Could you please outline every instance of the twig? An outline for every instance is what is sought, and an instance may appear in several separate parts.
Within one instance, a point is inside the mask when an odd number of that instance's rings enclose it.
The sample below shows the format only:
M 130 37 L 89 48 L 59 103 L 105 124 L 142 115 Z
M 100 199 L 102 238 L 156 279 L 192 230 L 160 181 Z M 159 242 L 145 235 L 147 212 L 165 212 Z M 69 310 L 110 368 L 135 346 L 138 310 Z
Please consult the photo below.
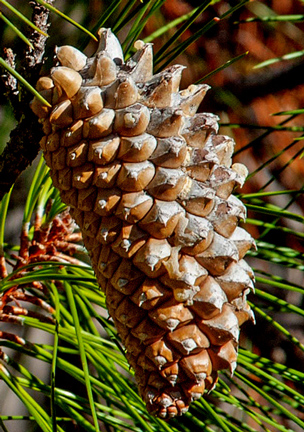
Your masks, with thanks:
M 47 303 L 47 302 L 40 298 L 39 297 L 24 293 L 23 291 L 16 291 L 14 294 L 13 300 L 15 301 L 17 300 L 21 301 L 28 302 L 37 306 L 38 306 L 43 309 L 47 312 L 51 314 L 55 312 L 54 308 Z
M 16 306 L 10 306 L 6 305 L 3 309 L 3 316 L 6 317 L 6 316 L 18 318 L 20 316 L 28 316 L 33 318 L 37 318 L 40 322 L 50 323 L 54 323 L 54 319 L 52 317 L 43 315 L 37 312 L 32 311 L 25 308 L 20 307 Z M 0 318 L 1 320 L 1 316 L 0 314 Z
M 5 88 L 4 95 L 9 98 L 10 102 L 12 106 L 13 107 L 18 105 L 18 92 L 19 94 L 17 79 L 5 70 L 4 70 L 1 76 L 3 83 Z M 14 54 L 12 49 L 10 48 L 4 48 L 4 53 L 3 57 L 7 64 L 13 68 L 11 69 L 15 69 L 15 54 Z M 13 114 L 17 115 L 17 113 Z
M 7 277 L 8 273 L 7 271 L 5 258 L 3 254 L 3 251 L 0 251 L 0 279 Z
M 0 338 L 3 339 L 5 339 L 14 342 L 23 346 L 26 346 L 27 344 L 27 342 L 22 338 L 15 334 L 3 331 L 0 331 Z
M 27 48 L 24 59 L 21 64 L 22 68 L 21 70 L 22 76 L 30 82 L 30 84 L 35 85 L 37 80 L 38 80 L 40 71 L 44 61 L 45 44 L 48 37 L 34 30 L 30 33 L 29 40 L 35 49 L 31 49 L 30 45 Z M 46 33 L 50 24 L 48 24 L 49 10 L 43 6 L 33 1 L 30 2 L 33 8 L 32 22 L 41 30 Z M 46 3 L 50 4 L 54 3 L 54 0 L 46 0 Z

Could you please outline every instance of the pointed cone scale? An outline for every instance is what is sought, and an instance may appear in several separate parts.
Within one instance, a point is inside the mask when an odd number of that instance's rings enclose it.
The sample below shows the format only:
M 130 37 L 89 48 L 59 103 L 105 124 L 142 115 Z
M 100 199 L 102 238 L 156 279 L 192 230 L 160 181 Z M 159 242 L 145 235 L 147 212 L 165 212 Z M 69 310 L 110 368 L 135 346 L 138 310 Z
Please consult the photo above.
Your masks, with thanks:
M 112 33 L 110 29 L 100 28 L 98 32 L 98 35 L 100 39 L 98 48 L 97 49 L 96 53 L 98 53 L 102 51 L 104 51 L 113 59 L 115 63 L 120 64 L 124 62 L 124 57 L 122 49 L 120 44 L 116 36 Z
M 138 83 L 144 83 L 152 77 L 153 73 L 153 55 L 152 44 L 145 44 L 139 41 L 134 45 L 137 51 L 127 62 L 125 66 L 124 70 L 126 70 L 129 76 L 131 76 L 134 81 Z

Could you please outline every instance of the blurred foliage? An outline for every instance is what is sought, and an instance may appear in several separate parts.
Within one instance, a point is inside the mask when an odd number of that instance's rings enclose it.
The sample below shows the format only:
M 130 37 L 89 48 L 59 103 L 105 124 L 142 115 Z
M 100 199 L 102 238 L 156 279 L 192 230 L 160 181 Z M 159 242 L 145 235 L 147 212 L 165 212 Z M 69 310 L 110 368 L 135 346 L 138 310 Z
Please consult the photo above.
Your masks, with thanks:
M 205 78 L 212 88 L 202 105 L 202 110 L 219 113 L 221 120 L 221 133 L 232 135 L 237 143 L 235 159 L 249 166 L 250 176 L 239 195 L 248 208 L 246 227 L 257 240 L 258 250 L 250 252 L 249 260 L 256 272 L 257 290 L 249 299 L 257 317 L 257 325 L 246 324 L 243 329 L 238 367 L 233 378 L 224 373 L 216 389 L 203 400 L 196 401 L 184 417 L 166 423 L 147 414 L 139 396 L 114 327 L 105 310 L 105 299 L 99 289 L 80 242 L 78 232 L 66 212 L 57 192 L 52 188 L 46 167 L 39 162 L 25 188 L 19 184 L 0 203 L 0 260 L 2 275 L 0 290 L 2 298 L 0 356 L 1 395 L 15 394 L 29 414 L 15 413 L 12 407 L 9 412 L 0 411 L 0 427 L 5 431 L 33 430 L 54 431 L 84 430 L 89 431 L 207 431 L 244 432 L 267 431 L 298 432 L 304 429 L 303 379 L 304 375 L 303 314 L 303 236 L 303 110 L 304 87 L 302 83 L 304 39 L 303 2 L 294 0 L 240 1 L 203 1 L 199 7 L 195 1 L 169 0 L 57 1 L 53 4 L 61 13 L 51 12 L 45 69 L 50 68 L 55 45 L 70 44 L 83 48 L 88 56 L 94 52 L 97 43 L 80 26 L 95 34 L 100 26 L 112 27 L 118 34 L 127 55 L 131 53 L 134 41 L 138 38 L 154 42 L 157 70 L 169 62 L 187 65 L 183 78 L 183 87 Z M 23 17 L 31 18 L 29 2 L 0 0 L 2 25 L 0 31 L 2 48 L 11 47 L 16 55 L 17 71 L 25 48 L 32 30 Z M 15 123 L 4 90 L 1 95 L 0 126 L 0 146 L 2 150 Z M 21 199 L 23 218 L 22 227 L 14 225 L 15 233 L 21 232 L 21 240 L 8 243 L 7 232 L 17 204 Z M 40 378 L 38 370 L 41 364 L 48 365 L 46 378 Z M 37 342 L 37 333 L 43 339 L 49 334 L 50 342 Z

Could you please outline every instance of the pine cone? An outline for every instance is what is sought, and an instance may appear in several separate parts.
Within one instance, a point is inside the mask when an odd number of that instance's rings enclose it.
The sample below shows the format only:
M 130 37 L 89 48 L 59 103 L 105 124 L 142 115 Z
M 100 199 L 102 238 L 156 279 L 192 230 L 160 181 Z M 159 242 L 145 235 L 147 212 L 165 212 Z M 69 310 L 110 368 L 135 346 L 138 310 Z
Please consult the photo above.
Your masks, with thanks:
M 139 41 L 135 44 L 137 52 L 125 63 L 120 44 L 110 30 L 100 29 L 100 45 L 95 55 L 90 59 L 72 46 L 61 46 L 56 51 L 57 66 L 51 69 L 50 76 L 38 79 L 37 88 L 52 107 L 47 107 L 34 98 L 31 106 L 42 122 L 45 135 L 40 143 L 53 181 L 82 231 L 100 287 L 106 294 L 108 309 L 126 348 L 128 361 L 134 369 L 139 391 L 149 411 L 163 418 L 169 418 L 186 413 L 190 403 L 215 386 L 219 369 L 235 370 L 240 324 L 254 317 L 246 301 L 246 295 L 253 287 L 253 272 L 242 258 L 254 244 L 252 237 L 237 225 L 245 216 L 245 206 L 231 194 L 235 185 L 242 185 L 247 174 L 246 168 L 240 164 L 230 165 L 235 142 L 229 137 L 218 135 L 218 118 L 211 113 L 195 113 L 209 87 L 205 85 L 192 85 L 185 90 L 178 91 L 183 66 L 171 66 L 155 76 L 152 71 L 152 46 Z

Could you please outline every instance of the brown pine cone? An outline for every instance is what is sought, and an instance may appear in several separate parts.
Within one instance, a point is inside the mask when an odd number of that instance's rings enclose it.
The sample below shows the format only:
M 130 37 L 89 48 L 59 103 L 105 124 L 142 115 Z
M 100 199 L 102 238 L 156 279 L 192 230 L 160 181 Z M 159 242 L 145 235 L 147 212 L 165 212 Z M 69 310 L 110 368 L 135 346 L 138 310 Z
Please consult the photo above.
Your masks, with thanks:
M 246 301 L 246 295 L 253 287 L 253 272 L 242 258 L 255 242 L 244 229 L 237 227 L 239 220 L 245 218 L 245 209 L 242 203 L 231 194 L 235 185 L 243 185 L 248 170 L 241 164 L 230 165 L 235 142 L 229 137 L 218 135 L 217 117 L 209 113 L 195 113 L 208 89 L 208 85 L 192 85 L 185 90 L 178 91 L 183 66 L 172 66 L 153 76 L 152 45 L 137 41 L 135 55 L 125 63 L 120 44 L 110 30 L 100 29 L 100 45 L 95 55 L 90 59 L 72 46 L 58 47 L 56 54 L 57 63 L 48 76 L 38 79 L 37 88 L 52 107 L 47 107 L 34 98 L 31 106 L 42 122 L 45 135 L 40 143 L 54 183 L 81 229 L 100 286 L 106 295 L 108 308 L 127 351 L 128 361 L 134 369 L 139 391 L 149 411 L 163 418 L 169 418 L 186 413 L 190 403 L 215 386 L 219 369 L 235 370 L 240 324 L 254 317 Z

